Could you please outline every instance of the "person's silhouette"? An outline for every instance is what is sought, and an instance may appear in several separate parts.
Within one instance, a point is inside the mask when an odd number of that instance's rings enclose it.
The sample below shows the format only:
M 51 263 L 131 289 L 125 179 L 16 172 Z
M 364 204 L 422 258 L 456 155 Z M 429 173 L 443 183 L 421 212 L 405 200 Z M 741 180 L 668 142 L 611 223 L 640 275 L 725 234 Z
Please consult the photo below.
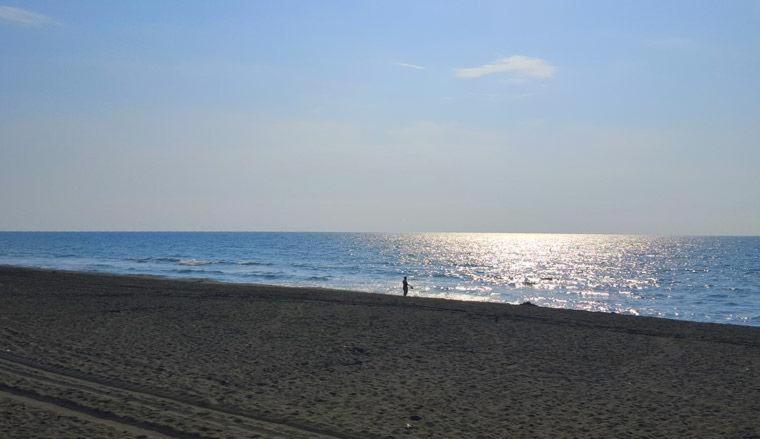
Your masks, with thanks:
M 409 285 L 407 281 L 407 277 L 405 275 L 402 282 L 403 291 L 403 295 L 406 296 L 407 296 L 408 291 L 410 288 L 413 289 L 413 286 Z

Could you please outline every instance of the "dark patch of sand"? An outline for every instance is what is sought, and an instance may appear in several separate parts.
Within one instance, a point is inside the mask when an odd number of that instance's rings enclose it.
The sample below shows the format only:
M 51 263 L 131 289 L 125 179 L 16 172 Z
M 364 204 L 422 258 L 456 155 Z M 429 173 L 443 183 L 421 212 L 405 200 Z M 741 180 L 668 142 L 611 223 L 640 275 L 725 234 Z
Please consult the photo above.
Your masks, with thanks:
M 108 437 L 117 433 L 163 437 L 624 437 L 751 437 L 760 433 L 760 328 L 698 323 L 543 308 L 378 295 L 340 291 L 228 284 L 0 267 L 0 432 L 4 437 L 84 436 Z M 50 416 L 62 419 L 51 427 Z

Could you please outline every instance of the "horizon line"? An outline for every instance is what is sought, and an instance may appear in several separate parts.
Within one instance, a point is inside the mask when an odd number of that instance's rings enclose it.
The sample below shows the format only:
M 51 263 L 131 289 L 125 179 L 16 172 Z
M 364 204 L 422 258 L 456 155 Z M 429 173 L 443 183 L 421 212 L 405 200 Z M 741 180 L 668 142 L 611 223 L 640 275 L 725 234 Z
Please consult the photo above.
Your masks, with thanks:
M 328 234 L 420 234 L 498 234 L 551 235 L 606 235 L 629 236 L 672 237 L 760 237 L 760 233 L 754 234 L 708 233 L 700 234 L 688 233 L 684 234 L 672 233 L 632 232 L 564 232 L 550 231 L 538 232 L 516 231 L 396 231 L 356 231 L 318 230 L 159 230 L 120 230 L 114 229 L 78 230 L 0 230 L 0 233 L 207 233 L 211 234 L 230 233 L 259 233 Z

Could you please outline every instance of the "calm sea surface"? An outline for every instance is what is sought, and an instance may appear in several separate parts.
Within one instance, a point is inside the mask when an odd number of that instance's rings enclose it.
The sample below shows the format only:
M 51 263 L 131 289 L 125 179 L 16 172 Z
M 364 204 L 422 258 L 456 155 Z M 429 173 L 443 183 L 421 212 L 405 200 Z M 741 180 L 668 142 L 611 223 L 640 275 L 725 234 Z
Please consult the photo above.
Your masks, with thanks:
M 199 277 L 234 282 L 330 287 L 399 295 L 402 276 L 409 276 L 411 295 L 512 303 L 528 301 L 545 306 L 760 326 L 760 237 L 655 237 L 608 235 L 500 234 L 366 234 L 340 233 L 26 233 L 0 232 L 0 264 L 118 273 L 144 273 L 175 277 Z

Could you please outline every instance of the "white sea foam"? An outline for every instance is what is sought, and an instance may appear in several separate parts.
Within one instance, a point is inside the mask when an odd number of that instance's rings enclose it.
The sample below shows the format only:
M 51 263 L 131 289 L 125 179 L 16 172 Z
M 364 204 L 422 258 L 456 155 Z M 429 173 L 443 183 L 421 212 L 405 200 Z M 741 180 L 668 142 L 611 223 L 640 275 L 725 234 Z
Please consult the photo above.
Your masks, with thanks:
M 182 259 L 177 262 L 180 265 L 191 266 L 195 266 L 208 265 L 214 263 L 212 262 L 203 260 L 193 259 Z

